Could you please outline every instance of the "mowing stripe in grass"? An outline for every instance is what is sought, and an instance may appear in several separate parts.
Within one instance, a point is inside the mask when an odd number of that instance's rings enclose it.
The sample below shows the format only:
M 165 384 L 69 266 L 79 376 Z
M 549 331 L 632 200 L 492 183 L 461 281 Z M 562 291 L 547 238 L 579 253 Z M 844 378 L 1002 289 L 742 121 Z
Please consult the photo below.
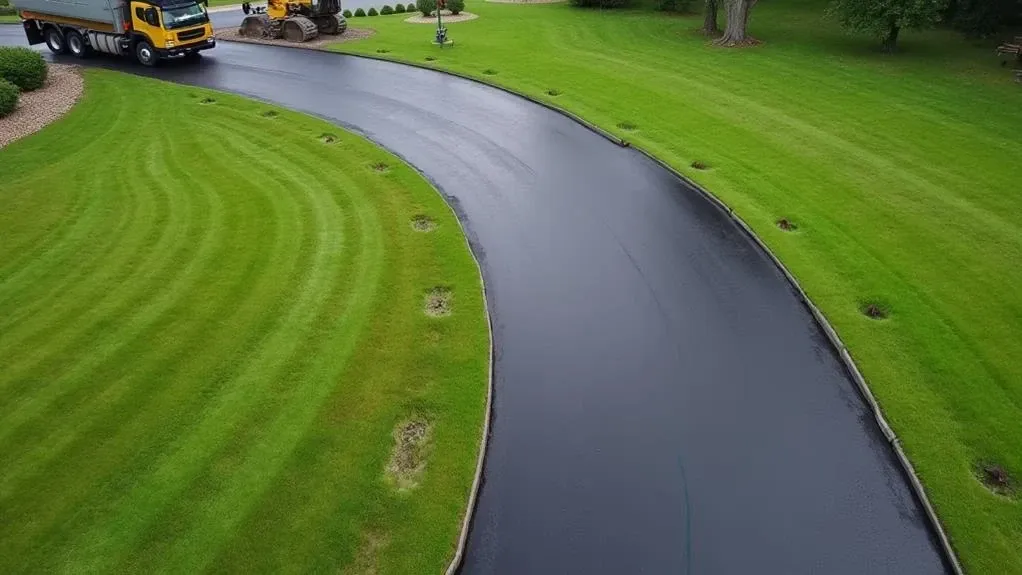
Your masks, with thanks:
M 316 137 L 339 129 L 286 110 L 270 121 L 257 116 L 266 106 L 218 93 L 214 106 L 195 105 L 207 93 L 106 72 L 87 71 L 87 95 L 63 121 L 0 152 L 0 227 L 11 220 L 12 241 L 0 249 L 0 473 L 0 570 L 190 571 L 231 568 L 255 571 L 340 570 L 353 563 L 367 531 L 390 542 L 373 552 L 382 572 L 428 572 L 443 569 L 452 550 L 474 468 L 486 392 L 487 334 L 477 271 L 456 224 L 439 195 L 401 161 L 346 133 L 326 147 Z M 436 422 L 435 444 L 426 474 L 414 494 L 392 497 L 382 475 L 394 424 L 412 409 L 427 409 Z M 444 281 L 463 288 L 461 313 L 446 318 L 440 344 L 424 337 L 420 290 Z M 416 213 L 426 213 L 442 225 L 432 234 L 415 233 L 407 223 Z M 140 130 L 157 135 L 132 155 L 121 143 Z M 390 167 L 383 175 L 364 168 L 379 161 Z M 178 114 L 151 114 L 152 106 Z

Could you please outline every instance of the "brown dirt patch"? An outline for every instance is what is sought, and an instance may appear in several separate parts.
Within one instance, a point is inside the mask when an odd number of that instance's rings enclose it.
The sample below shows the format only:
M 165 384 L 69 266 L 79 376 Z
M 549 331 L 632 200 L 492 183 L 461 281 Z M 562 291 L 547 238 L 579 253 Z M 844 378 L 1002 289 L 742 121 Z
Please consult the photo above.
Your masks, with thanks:
M 427 332 L 426 337 L 427 342 L 434 346 L 438 346 L 442 338 L 440 332 L 434 330 L 430 330 L 432 331 Z
M 887 309 L 881 304 L 874 302 L 870 302 L 863 305 L 861 309 L 862 313 L 871 319 L 878 320 L 886 318 L 888 315 Z
M 625 121 L 617 123 L 617 127 L 626 131 L 633 131 L 637 130 L 638 126 L 632 122 Z
M 476 19 L 478 15 L 464 11 L 457 15 L 451 14 L 447 9 L 441 12 L 443 24 L 461 22 Z M 432 16 L 426 17 L 419 13 L 403 20 L 408 23 L 419 24 L 436 24 L 435 12 Z
M 434 317 L 448 316 L 451 312 L 451 305 L 452 293 L 448 288 L 442 287 L 435 287 L 426 295 L 424 312 L 429 316 Z
M 47 79 L 43 87 L 34 91 L 21 93 L 16 110 L 0 120 L 0 148 L 40 130 L 44 127 L 60 118 L 70 110 L 83 93 L 84 82 L 76 66 L 61 64 L 49 64 Z
M 371 165 L 372 170 L 378 173 L 383 173 L 389 171 L 389 165 L 383 162 L 376 162 Z
M 386 469 L 387 476 L 399 490 L 407 490 L 416 487 L 419 479 L 425 469 L 428 443 L 430 438 L 431 426 L 424 418 L 417 416 L 396 426 L 393 435 L 395 442 L 390 460 Z
M 1005 469 L 1001 466 L 994 464 L 987 463 L 978 465 L 977 472 L 979 479 L 989 490 L 998 495 L 1009 497 L 1013 496 L 1015 492 L 1014 482 Z
M 215 29 L 217 40 L 292 47 L 308 49 L 326 50 L 329 45 L 367 39 L 375 34 L 375 30 L 369 29 L 355 28 L 350 27 L 341 35 L 321 35 L 307 42 L 301 43 L 295 43 L 280 39 L 267 39 L 243 37 L 238 32 L 237 28 L 232 27 Z
M 434 220 L 428 216 L 422 214 L 418 214 L 413 217 L 411 221 L 411 225 L 414 230 L 421 232 L 431 232 L 436 228 L 436 224 Z
M 707 170 L 710 166 L 704 162 L 696 160 L 691 163 L 691 167 L 697 170 Z
M 791 221 L 786 218 L 782 218 L 775 223 L 781 230 L 788 231 L 795 231 L 799 227 L 795 223 Z
M 389 543 L 389 538 L 384 534 L 373 531 L 369 531 L 363 533 L 361 542 L 353 562 L 350 566 L 344 569 L 343 573 L 347 575 L 375 575 L 380 571 L 378 566 L 380 553 Z
M 330 133 L 324 133 L 320 135 L 319 139 L 322 143 L 327 144 L 332 144 L 336 142 L 338 138 L 337 135 Z

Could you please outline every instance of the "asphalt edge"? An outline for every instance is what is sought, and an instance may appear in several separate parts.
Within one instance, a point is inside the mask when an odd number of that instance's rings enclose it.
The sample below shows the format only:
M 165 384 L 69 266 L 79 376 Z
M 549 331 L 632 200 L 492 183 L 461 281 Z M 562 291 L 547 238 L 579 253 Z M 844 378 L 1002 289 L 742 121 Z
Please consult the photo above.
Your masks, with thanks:
M 880 406 L 854 361 L 847 347 L 819 308 L 813 302 L 794 276 L 774 253 L 754 232 L 751 227 L 722 200 L 676 169 L 651 153 L 640 147 L 633 147 L 629 141 L 621 138 L 569 111 L 532 96 L 501 85 L 460 72 L 440 69 L 429 65 L 402 59 L 328 50 L 339 54 L 400 64 L 441 73 L 488 86 L 527 100 L 564 116 L 621 147 L 630 147 L 671 173 L 727 214 L 770 259 L 783 274 L 823 331 L 867 404 L 881 432 L 891 447 L 907 478 L 914 494 L 921 505 L 935 533 L 946 560 L 955 575 L 966 575 L 950 540 L 929 499 L 919 477 L 904 451 L 898 438 L 884 416 Z M 463 550 L 460 545 L 455 559 L 460 560 Z M 450 567 L 446 575 L 454 575 Z M 453 561 L 451 565 L 456 571 L 456 566 Z
M 409 161 L 401 159 L 422 177 L 427 180 L 442 198 L 457 222 L 462 236 L 477 268 L 487 324 L 489 345 L 487 395 L 482 429 L 475 473 L 469 495 L 454 556 L 445 571 L 446 575 L 455 575 L 460 567 L 463 560 L 472 521 L 481 485 L 489 439 L 492 414 L 492 403 L 494 391 L 495 349 L 493 325 L 489 304 L 485 278 L 482 266 L 473 247 L 468 233 L 457 211 L 447 199 L 447 197 L 437 185 Z

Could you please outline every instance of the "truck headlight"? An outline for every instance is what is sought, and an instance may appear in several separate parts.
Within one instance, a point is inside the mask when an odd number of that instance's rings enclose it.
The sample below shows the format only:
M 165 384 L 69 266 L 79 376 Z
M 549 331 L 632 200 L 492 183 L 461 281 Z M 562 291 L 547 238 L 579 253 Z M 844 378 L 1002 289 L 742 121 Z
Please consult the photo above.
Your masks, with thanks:
M 175 46 L 175 42 L 171 40 L 167 40 L 165 43 L 165 47 L 170 48 L 171 48 Z

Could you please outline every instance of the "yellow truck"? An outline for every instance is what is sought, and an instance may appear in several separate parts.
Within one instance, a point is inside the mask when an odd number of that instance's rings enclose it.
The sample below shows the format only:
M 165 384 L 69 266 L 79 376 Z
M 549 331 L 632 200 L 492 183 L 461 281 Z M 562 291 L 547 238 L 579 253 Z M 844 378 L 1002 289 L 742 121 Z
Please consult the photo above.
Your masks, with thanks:
M 69 53 L 82 59 L 95 52 L 132 56 L 143 65 L 152 66 L 161 59 L 192 56 L 215 46 L 215 37 L 205 7 L 194 0 L 13 0 L 12 5 L 18 10 L 29 45 L 44 43 L 56 54 Z

